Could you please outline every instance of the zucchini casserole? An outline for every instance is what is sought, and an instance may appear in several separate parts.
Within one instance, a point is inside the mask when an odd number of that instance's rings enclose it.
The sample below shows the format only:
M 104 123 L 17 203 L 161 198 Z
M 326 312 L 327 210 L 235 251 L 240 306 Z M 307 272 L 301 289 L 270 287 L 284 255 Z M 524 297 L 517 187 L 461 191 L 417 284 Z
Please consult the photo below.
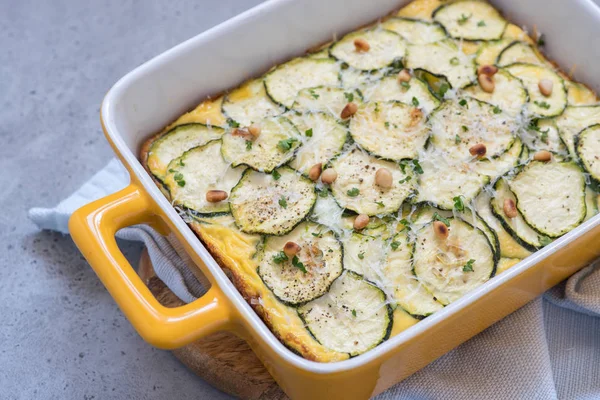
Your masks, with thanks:
M 330 363 L 362 354 L 441 309 L 573 229 L 597 213 L 600 178 L 600 106 L 596 95 L 543 56 L 543 35 L 528 35 L 484 0 L 415 0 L 394 14 L 348 34 L 304 56 L 295 58 L 217 97 L 210 98 L 147 141 L 140 152 L 142 162 L 159 187 L 273 333 L 291 350 L 310 360 Z

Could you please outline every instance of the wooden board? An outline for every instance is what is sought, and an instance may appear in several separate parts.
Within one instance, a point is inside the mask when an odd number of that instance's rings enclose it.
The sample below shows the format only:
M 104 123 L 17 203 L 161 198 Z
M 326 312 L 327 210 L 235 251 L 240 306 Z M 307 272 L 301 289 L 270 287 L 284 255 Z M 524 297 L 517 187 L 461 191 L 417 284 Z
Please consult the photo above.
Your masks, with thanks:
M 171 352 L 187 367 L 204 380 L 221 391 L 245 400 L 279 400 L 288 399 L 249 347 L 246 342 L 234 335 L 227 332 L 220 332 Z M 154 273 L 147 251 L 145 249 L 140 260 L 138 271 L 140 276 L 160 303 L 167 307 L 177 307 L 184 304 L 180 299 L 176 297 Z

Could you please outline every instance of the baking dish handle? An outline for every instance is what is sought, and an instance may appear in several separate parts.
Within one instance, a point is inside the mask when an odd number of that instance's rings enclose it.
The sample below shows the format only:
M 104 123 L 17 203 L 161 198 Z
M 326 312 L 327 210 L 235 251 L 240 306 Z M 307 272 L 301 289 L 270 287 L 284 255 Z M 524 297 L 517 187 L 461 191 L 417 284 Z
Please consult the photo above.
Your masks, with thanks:
M 115 235 L 118 230 L 135 224 L 156 222 L 159 216 L 153 211 L 156 207 L 149 197 L 133 183 L 121 191 L 91 203 L 77 210 L 70 218 L 69 229 L 74 241 L 125 315 L 143 338 L 154 346 L 167 349 L 178 348 L 226 327 L 231 320 L 231 306 L 218 287 L 213 285 L 204 296 L 193 302 L 177 308 L 168 308 L 161 305 L 145 285 L 117 246 Z

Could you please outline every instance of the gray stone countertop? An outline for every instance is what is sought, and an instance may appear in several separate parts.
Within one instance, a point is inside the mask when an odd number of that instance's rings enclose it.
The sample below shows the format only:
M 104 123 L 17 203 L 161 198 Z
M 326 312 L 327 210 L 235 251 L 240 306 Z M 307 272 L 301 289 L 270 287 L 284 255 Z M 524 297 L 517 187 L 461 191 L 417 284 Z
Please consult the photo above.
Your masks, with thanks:
M 0 0 L 0 193 L 0 317 L 0 397 L 4 399 L 209 399 L 228 398 L 192 374 L 168 352 L 155 349 L 140 339 L 67 235 L 39 231 L 27 218 L 27 210 L 34 206 L 51 207 L 75 190 L 114 156 L 103 136 L 99 121 L 99 107 L 104 94 L 119 78 L 138 65 L 177 44 L 257 4 L 261 0 L 176 0 L 172 1 L 100 0 L 95 1 L 55 0 L 51 2 L 31 0 Z M 134 264 L 142 250 L 140 244 L 121 242 L 121 248 Z

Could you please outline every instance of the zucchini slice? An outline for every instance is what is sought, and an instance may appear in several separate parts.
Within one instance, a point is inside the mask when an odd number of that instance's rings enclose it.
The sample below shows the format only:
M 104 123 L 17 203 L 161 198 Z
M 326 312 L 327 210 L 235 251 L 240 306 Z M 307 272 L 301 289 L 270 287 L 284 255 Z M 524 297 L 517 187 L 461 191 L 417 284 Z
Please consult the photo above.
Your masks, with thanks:
M 365 92 L 369 92 L 373 90 L 373 86 L 377 85 L 379 80 L 381 80 L 385 75 L 385 69 L 372 71 L 362 71 L 351 67 L 343 68 L 341 69 L 340 76 L 342 86 L 348 90 L 355 90 L 364 95 L 364 100 L 368 100 L 368 96 L 365 95 Z
M 219 138 L 224 134 L 224 129 L 214 126 L 209 126 L 198 123 L 191 123 L 177 126 L 164 134 L 152 143 L 149 149 L 146 163 L 149 169 L 156 178 L 162 181 L 167 173 L 169 163 L 174 159 L 181 156 L 185 152 L 195 147 L 201 146 L 209 142 Z
M 316 195 L 313 184 L 308 178 L 303 177 L 287 166 L 277 169 L 278 175 L 266 174 L 248 169 L 244 174 L 237 185 L 232 189 L 230 199 L 230 206 L 232 214 L 241 230 L 247 233 L 259 233 L 271 235 L 282 235 L 289 232 L 309 214 L 316 200 Z
M 508 151 L 496 158 L 477 161 L 473 163 L 471 168 L 481 174 L 489 176 L 492 181 L 508 172 L 517 166 L 521 162 L 520 158 L 523 150 L 523 143 L 520 138 L 517 137 L 514 143 Z
M 309 112 L 323 112 L 328 113 L 339 119 L 341 112 L 348 102 L 360 103 L 360 97 L 356 90 L 348 90 L 338 87 L 329 87 L 321 86 L 313 88 L 307 88 L 300 91 L 292 107 L 295 110 L 302 113 Z
M 256 140 L 252 141 L 248 140 L 244 137 L 235 135 L 235 131 L 231 130 L 223 136 L 222 154 L 224 158 L 235 166 L 242 165 L 246 165 L 256 170 L 263 171 L 269 173 L 278 167 L 284 164 L 293 158 L 297 149 L 302 145 L 302 138 L 296 127 L 286 118 L 281 116 L 262 120 L 257 124 L 261 130 L 260 134 Z
M 303 145 L 296 153 L 296 157 L 288 164 L 293 168 L 302 173 L 307 174 L 310 168 L 318 163 L 325 164 L 334 157 L 341 153 L 348 135 L 347 128 L 339 124 L 335 118 L 327 114 L 317 112 L 313 113 L 299 114 L 292 113 L 287 116 L 298 129 L 302 135 Z
M 436 212 L 440 216 L 446 218 L 457 217 L 464 221 L 481 230 L 487 238 L 492 248 L 494 255 L 497 260 L 500 258 L 500 247 L 498 237 L 496 233 L 471 206 L 476 201 L 473 201 L 468 204 L 464 204 L 464 211 L 459 211 L 455 209 L 451 211 L 447 210 L 444 210 L 429 206 L 421 207 L 413 218 L 413 224 L 420 226 L 426 225 L 434 220 Z
M 513 145 L 518 127 L 514 118 L 505 112 L 490 104 L 471 98 L 464 98 L 459 101 L 453 101 L 449 100 L 443 103 L 430 117 L 431 131 L 431 143 L 448 152 L 450 157 L 457 159 L 467 159 L 471 157 L 469 149 L 476 144 L 484 144 L 486 148 L 485 158 L 495 158 L 504 153 Z
M 226 95 L 222 104 L 222 113 L 242 126 L 248 126 L 269 117 L 277 116 L 285 111 L 283 107 L 273 102 L 266 92 L 263 79 L 256 79 L 247 82 Z
M 556 122 L 551 118 L 546 118 L 544 119 L 535 119 L 529 122 L 529 126 L 521 131 L 521 137 L 529 149 L 533 151 L 546 150 L 558 154 L 568 154 L 568 151 L 560 136 Z
M 529 102 L 526 109 L 532 114 L 542 117 L 550 117 L 560 115 L 564 110 L 567 104 L 567 94 L 563 80 L 559 75 L 549 68 L 537 65 L 520 63 L 516 63 L 505 67 L 507 71 L 522 81 L 529 94 Z M 541 79 L 547 79 L 553 82 L 553 92 L 548 98 L 541 94 L 538 85 Z
M 468 203 L 478 195 L 483 186 L 487 185 L 490 181 L 488 176 L 478 173 L 470 168 L 466 168 L 460 163 L 449 162 L 448 157 L 446 157 L 438 151 L 432 150 L 422 154 L 420 161 L 422 173 L 418 175 L 418 194 L 413 202 L 418 203 L 424 203 L 444 209 L 448 210 L 452 210 L 454 206 L 454 198 L 458 196 L 462 196 L 464 202 Z
M 530 227 L 524 219 L 520 212 L 513 219 L 506 216 L 503 209 L 505 200 L 509 199 L 517 203 L 516 197 L 505 180 L 502 178 L 497 180 L 494 186 L 494 194 L 490 201 L 490 206 L 493 214 L 500 222 L 506 231 L 510 233 L 513 238 L 522 246 L 529 251 L 534 252 L 545 245 L 550 243 L 551 239 L 544 237 Z
M 445 4 L 436 9 L 433 14 L 433 19 L 439 23 L 445 28 L 449 35 L 457 39 L 476 40 L 496 40 L 501 38 L 507 24 L 507 22 L 499 13 L 496 9 L 486 2 L 475 0 L 464 0 Z
M 383 291 L 374 285 L 363 279 L 360 275 L 347 271 L 334 281 L 328 293 L 313 301 L 298 308 L 298 313 L 305 323 L 307 328 L 320 344 L 334 351 L 349 353 L 353 357 L 370 350 L 389 338 L 393 321 L 392 310 L 386 301 L 386 297 Z
M 419 317 L 425 317 L 443 308 L 424 287 L 413 273 L 412 268 L 412 255 L 414 244 L 410 242 L 406 232 L 401 232 L 387 240 L 381 237 L 375 237 L 363 234 L 355 233 L 344 242 L 344 265 L 346 269 L 362 275 L 370 281 L 375 283 L 384 291 L 391 302 L 397 304 L 410 314 Z
M 599 99 L 594 92 L 584 85 L 580 83 L 569 81 L 564 81 L 567 88 L 568 96 L 568 104 L 577 106 L 578 105 L 593 105 L 598 103 Z
M 409 43 L 418 45 L 432 43 L 445 39 L 447 37 L 444 29 L 437 23 L 433 23 L 416 19 L 403 18 L 397 17 L 393 17 L 381 23 L 381 27 L 394 32 L 400 35 Z
M 206 195 L 209 190 L 223 190 L 229 195 L 231 190 L 239 181 L 246 167 L 242 166 L 234 168 L 221 157 L 221 140 L 215 140 L 204 145 L 189 150 L 169 164 L 168 171 L 164 182 L 170 193 L 172 203 L 177 206 L 181 206 L 201 214 L 207 214 L 229 212 L 229 202 L 225 200 L 217 203 L 211 203 L 206 200 Z
M 518 41 L 514 41 L 501 51 L 497 58 L 496 63 L 499 67 L 507 66 L 516 63 L 526 63 L 535 65 L 546 66 L 547 64 L 534 46 L 530 44 Z
M 410 46 L 407 52 L 406 63 L 406 67 L 412 69 L 423 69 L 437 75 L 444 75 L 453 88 L 462 88 L 468 85 L 475 79 L 476 73 L 475 65 L 472 57 L 465 55 L 451 39 L 424 45 Z
M 504 229 L 503 225 L 493 214 L 490 203 L 491 201 L 491 196 L 485 189 L 474 201 L 473 203 L 477 213 L 492 231 L 494 231 L 498 241 L 498 247 L 497 251 L 501 257 L 516 258 L 525 258 L 531 255 L 531 251 L 522 246 L 518 241 L 514 239 L 512 235 Z
M 518 258 L 501 258 L 498 263 L 497 269 L 495 275 L 498 275 L 513 267 L 517 264 L 522 260 Z
M 590 174 L 591 178 L 595 181 L 596 184 L 600 183 L 600 124 L 596 124 L 585 129 L 575 137 L 575 149 L 578 157 L 585 171 Z
M 398 211 L 405 199 L 413 193 L 415 180 L 409 171 L 403 172 L 396 163 L 379 159 L 366 153 L 355 147 L 351 150 L 343 154 L 331 163 L 331 167 L 335 169 L 338 175 L 337 179 L 330 185 L 333 195 L 340 206 L 360 214 L 366 214 L 371 216 L 392 213 Z M 375 176 L 377 171 L 382 168 L 386 168 L 392 175 L 393 179 L 392 188 L 384 189 L 375 185 Z
M 585 180 L 580 168 L 574 162 L 552 162 L 548 163 L 533 161 L 526 166 L 509 182 L 509 186 L 517 199 L 517 207 L 530 226 L 542 234 L 552 238 L 558 237 L 577 227 L 584 219 L 586 215 L 585 190 Z
M 335 279 L 342 275 L 342 246 L 333 233 L 323 226 L 312 223 L 302 223 L 289 233 L 283 236 L 274 236 L 265 238 L 264 249 L 261 255 L 257 272 L 265 284 L 275 295 L 282 302 L 289 305 L 296 305 L 308 302 L 325 294 Z M 284 247 L 288 242 L 292 242 L 300 246 L 300 250 L 294 258 L 287 257 L 283 251 Z
M 334 231 L 337 235 L 341 234 L 344 228 L 343 222 L 344 209 L 340 207 L 333 197 L 326 188 L 317 189 L 318 196 L 313 209 L 309 217 L 310 220 L 325 226 Z
M 592 105 L 590 106 L 569 106 L 565 109 L 564 113 L 555 119 L 560 135 L 570 152 L 571 156 L 576 157 L 576 153 L 574 145 L 574 139 L 576 135 L 589 126 L 597 124 L 600 124 L 600 105 Z
M 367 103 L 360 107 L 350 122 L 350 132 L 355 142 L 374 155 L 390 160 L 397 161 L 416 158 L 419 152 L 424 146 L 429 135 L 429 130 L 426 125 L 426 119 L 424 114 L 419 108 L 398 102 L 377 103 Z
M 449 234 L 446 240 L 438 239 L 431 223 L 427 224 L 416 232 L 413 262 L 414 271 L 420 281 L 433 295 L 439 302 L 445 305 L 449 304 L 486 282 L 494 275 L 497 262 L 492 248 L 486 236 L 481 230 L 458 218 L 448 217 L 449 227 Z
M 513 39 L 502 39 L 486 42 L 480 47 L 476 55 L 476 59 L 475 60 L 477 65 L 493 65 L 495 64 L 499 54 L 510 44 L 513 43 Z
M 399 101 L 408 104 L 417 104 L 426 114 L 430 114 L 433 110 L 439 106 L 440 102 L 430 90 L 426 83 L 415 77 L 408 82 L 401 85 L 398 81 L 395 76 L 389 76 L 383 78 L 373 85 L 361 91 L 367 100 L 376 102 Z
M 394 32 L 384 29 L 368 29 L 348 34 L 330 47 L 330 55 L 354 68 L 365 71 L 375 70 L 383 68 L 388 66 L 396 60 L 404 58 L 406 53 L 406 43 L 401 36 Z M 364 39 L 370 46 L 369 51 L 357 51 L 354 42 L 357 39 Z
M 267 92 L 272 100 L 288 108 L 292 107 L 295 99 L 299 91 L 303 89 L 319 86 L 335 86 L 339 84 L 339 65 L 334 59 L 320 59 L 301 57 L 303 58 L 297 58 L 279 66 L 267 74 L 264 79 L 264 84 Z
M 492 93 L 487 93 L 477 84 L 473 84 L 465 89 L 466 94 L 481 101 L 486 102 L 498 107 L 509 114 L 514 115 L 519 114 L 528 100 L 528 95 L 521 81 L 504 70 L 500 70 L 494 76 L 495 88 Z

